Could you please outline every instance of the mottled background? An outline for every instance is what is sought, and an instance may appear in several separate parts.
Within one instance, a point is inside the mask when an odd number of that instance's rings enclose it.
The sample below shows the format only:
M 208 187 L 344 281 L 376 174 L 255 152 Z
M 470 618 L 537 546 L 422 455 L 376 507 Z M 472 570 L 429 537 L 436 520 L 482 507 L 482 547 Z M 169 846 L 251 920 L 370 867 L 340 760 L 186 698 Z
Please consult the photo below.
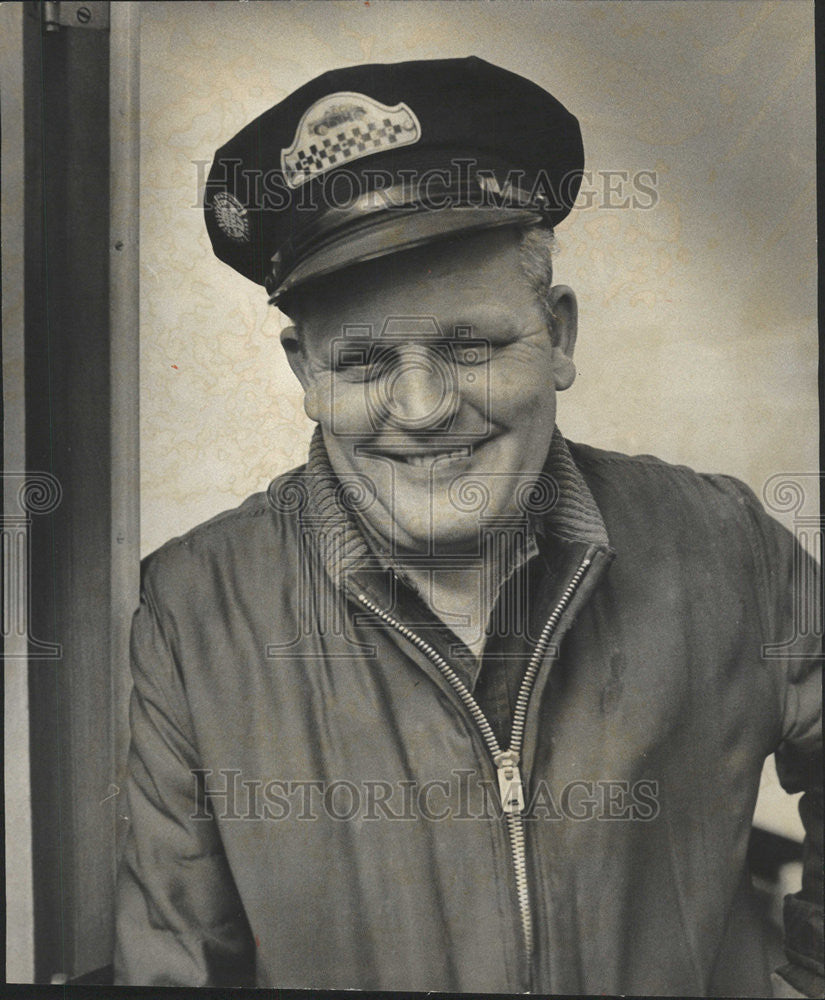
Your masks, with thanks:
M 581 304 L 577 383 L 560 398 L 559 425 L 567 437 L 626 452 L 646 452 L 705 471 L 729 471 L 759 491 L 770 474 L 817 469 L 815 169 L 813 4 L 806 2 L 472 2 L 354 2 L 142 3 L 141 56 L 141 525 L 143 553 L 266 485 L 274 475 L 303 461 L 311 427 L 278 343 L 281 315 L 266 305 L 265 294 L 212 256 L 200 209 L 198 183 L 216 148 L 255 116 L 325 69 L 358 63 L 476 54 L 535 80 L 557 95 L 581 120 L 589 169 L 595 172 L 572 215 L 559 228 L 558 280 L 574 286 Z M 654 207 L 620 206 L 633 187 L 606 196 L 599 171 L 657 172 Z M 637 203 L 650 204 L 651 196 L 637 191 Z

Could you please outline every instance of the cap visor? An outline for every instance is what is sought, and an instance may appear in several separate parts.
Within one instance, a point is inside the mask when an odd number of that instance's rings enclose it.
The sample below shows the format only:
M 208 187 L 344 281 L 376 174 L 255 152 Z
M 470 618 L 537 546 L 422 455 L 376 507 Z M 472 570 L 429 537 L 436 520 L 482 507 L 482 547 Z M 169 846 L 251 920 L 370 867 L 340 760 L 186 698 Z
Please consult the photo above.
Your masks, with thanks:
M 527 208 L 507 208 L 484 206 L 451 206 L 437 209 L 421 209 L 384 213 L 380 219 L 360 220 L 359 224 L 343 227 L 293 267 L 269 298 L 273 303 L 301 284 L 353 265 L 409 249 L 454 235 L 512 224 L 537 224 L 543 218 L 540 212 Z

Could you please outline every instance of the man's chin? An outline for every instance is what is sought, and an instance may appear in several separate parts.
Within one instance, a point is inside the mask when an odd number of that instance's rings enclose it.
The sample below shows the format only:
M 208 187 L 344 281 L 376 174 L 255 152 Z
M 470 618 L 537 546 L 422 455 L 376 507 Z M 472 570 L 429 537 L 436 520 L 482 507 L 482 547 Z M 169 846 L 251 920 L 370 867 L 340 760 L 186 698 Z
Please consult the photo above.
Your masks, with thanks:
M 456 513 L 446 518 L 434 517 L 432 521 L 427 520 L 426 510 L 422 508 L 412 517 L 398 516 L 393 526 L 388 517 L 385 524 L 378 525 L 373 522 L 371 526 L 392 544 L 393 549 L 399 552 L 403 551 L 432 554 L 451 552 L 477 553 L 479 549 L 479 521 L 476 515 L 463 515 Z M 390 537 L 387 528 L 392 526 L 392 537 Z
M 481 522 L 498 513 L 511 512 L 512 498 L 489 489 L 482 479 L 463 481 L 456 479 L 447 486 L 432 491 L 428 489 L 407 489 L 398 484 L 392 501 L 378 491 L 378 503 L 368 515 L 373 528 L 388 540 L 393 540 L 395 547 L 421 552 L 456 551 L 479 552 Z

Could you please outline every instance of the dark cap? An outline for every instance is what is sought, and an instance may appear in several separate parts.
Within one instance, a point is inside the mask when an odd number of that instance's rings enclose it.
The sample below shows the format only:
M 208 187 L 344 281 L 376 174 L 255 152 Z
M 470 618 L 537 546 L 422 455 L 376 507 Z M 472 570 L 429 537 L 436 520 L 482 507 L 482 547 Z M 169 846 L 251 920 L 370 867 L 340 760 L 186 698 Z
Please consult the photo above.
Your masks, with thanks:
M 326 73 L 306 84 L 253 121 L 217 151 L 207 180 L 204 203 L 207 228 L 216 256 L 242 274 L 267 288 L 273 302 L 306 280 L 367 260 L 458 233 L 514 223 L 555 225 L 570 212 L 581 183 L 584 159 L 579 122 L 547 91 L 520 76 L 474 57 L 469 58 L 351 66 Z

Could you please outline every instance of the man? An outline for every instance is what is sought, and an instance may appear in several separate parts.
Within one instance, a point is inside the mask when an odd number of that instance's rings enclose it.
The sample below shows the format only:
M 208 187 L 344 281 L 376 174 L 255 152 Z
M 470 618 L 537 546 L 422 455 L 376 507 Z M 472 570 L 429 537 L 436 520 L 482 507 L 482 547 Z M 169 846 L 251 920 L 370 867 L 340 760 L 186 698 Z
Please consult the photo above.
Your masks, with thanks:
M 291 319 L 281 338 L 316 429 L 306 466 L 278 478 L 267 491 L 163 547 L 144 564 L 142 602 L 134 623 L 130 832 L 119 881 L 117 976 L 128 983 L 513 992 L 756 995 L 769 991 L 769 971 L 749 903 L 746 850 L 762 764 L 774 751 L 785 788 L 800 791 L 808 836 L 803 891 L 786 902 L 788 987 L 816 996 L 822 977 L 819 643 L 795 631 L 793 579 L 804 557 L 744 486 L 734 480 L 567 443 L 555 426 L 556 393 L 573 383 L 577 314 L 573 290 L 552 284 L 552 229 L 573 207 L 584 161 L 578 123 L 554 98 L 522 77 L 473 59 L 349 67 L 314 79 L 245 128 L 217 153 L 206 189 L 206 221 L 217 256 L 260 285 Z

